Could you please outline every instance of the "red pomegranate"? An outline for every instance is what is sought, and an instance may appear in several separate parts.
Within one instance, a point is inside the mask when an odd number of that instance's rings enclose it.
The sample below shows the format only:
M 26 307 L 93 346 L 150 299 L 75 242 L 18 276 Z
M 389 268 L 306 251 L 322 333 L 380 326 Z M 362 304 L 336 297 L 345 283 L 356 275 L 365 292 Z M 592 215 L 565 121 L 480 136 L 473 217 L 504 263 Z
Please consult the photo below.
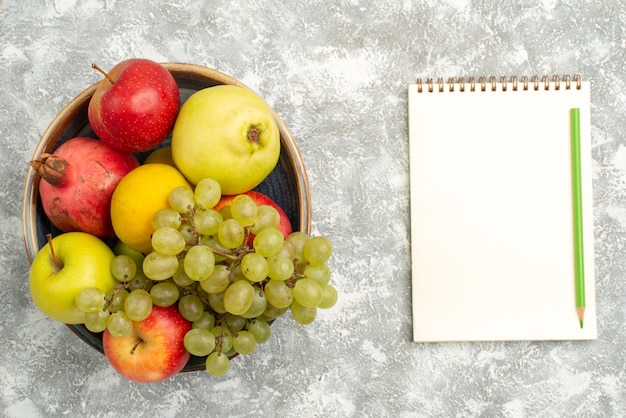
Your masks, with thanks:
M 42 153 L 39 160 L 31 161 L 31 165 L 41 178 L 39 185 L 39 193 L 44 211 L 51 223 L 63 232 L 82 231 L 104 238 L 114 238 L 110 215 L 110 206 L 112 194 L 120 180 L 129 172 L 140 164 L 133 154 L 119 151 L 98 140 L 84 137 L 77 137 L 69 140 L 57 148 L 53 154 Z

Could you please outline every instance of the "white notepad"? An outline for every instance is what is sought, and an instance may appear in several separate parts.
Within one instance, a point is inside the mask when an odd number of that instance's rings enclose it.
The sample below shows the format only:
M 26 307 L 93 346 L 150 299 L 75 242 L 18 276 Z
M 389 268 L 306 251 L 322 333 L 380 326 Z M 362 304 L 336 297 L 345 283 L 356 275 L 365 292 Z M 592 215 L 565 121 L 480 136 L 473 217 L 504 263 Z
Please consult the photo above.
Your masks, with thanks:
M 586 81 L 554 78 L 538 81 L 512 78 L 504 80 L 432 82 L 408 85 L 408 100 L 410 151 L 412 294 L 414 337 L 415 342 L 538 340 L 584 340 L 597 338 L 594 271 L 590 121 L 590 84 Z M 569 110 L 580 107 L 581 123 L 581 155 L 586 308 L 583 329 L 579 325 L 575 301 L 571 163 Z

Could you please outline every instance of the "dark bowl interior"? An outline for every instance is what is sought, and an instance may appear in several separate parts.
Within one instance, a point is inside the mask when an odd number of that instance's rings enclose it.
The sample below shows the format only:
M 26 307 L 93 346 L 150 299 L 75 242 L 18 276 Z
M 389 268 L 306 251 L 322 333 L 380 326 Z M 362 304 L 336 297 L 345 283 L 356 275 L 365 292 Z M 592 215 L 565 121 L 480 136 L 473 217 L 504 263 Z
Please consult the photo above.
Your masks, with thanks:
M 274 170 L 255 190 L 266 194 L 284 209 L 291 222 L 293 229 L 310 233 L 311 215 L 311 206 L 308 179 L 300 153 L 291 134 L 280 117 L 274 111 L 274 116 L 278 124 L 281 137 L 281 150 L 279 162 Z M 33 160 L 38 159 L 42 152 L 52 152 L 62 143 L 76 136 L 96 137 L 88 122 L 87 111 L 89 102 L 97 86 L 97 82 L 83 91 L 64 107 L 51 123 L 38 144 L 33 155 Z M 48 220 L 39 201 L 38 190 L 39 179 L 33 169 L 29 168 L 26 177 L 22 206 L 22 225 L 27 255 L 31 263 L 38 250 L 46 243 L 46 234 L 51 233 L 55 236 L 61 233 Z M 177 81 L 181 94 L 181 103 L 197 90 L 221 84 L 230 84 L 248 88 L 237 80 L 216 70 L 192 64 L 163 63 Z M 90 346 L 103 354 L 102 334 L 89 331 L 84 325 L 68 325 L 69 329 Z M 205 358 L 192 356 L 182 372 L 201 370 L 205 369 Z M 140 161 L 144 160 L 148 153 L 137 154 Z M 162 145 L 170 143 L 168 138 Z

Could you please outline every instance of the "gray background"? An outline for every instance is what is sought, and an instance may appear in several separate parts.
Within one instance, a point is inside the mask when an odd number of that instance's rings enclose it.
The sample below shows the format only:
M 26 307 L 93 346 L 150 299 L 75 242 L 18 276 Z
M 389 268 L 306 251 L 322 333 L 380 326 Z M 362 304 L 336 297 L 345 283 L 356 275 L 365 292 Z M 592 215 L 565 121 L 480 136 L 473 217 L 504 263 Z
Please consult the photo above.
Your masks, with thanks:
M 626 226 L 625 69 L 626 2 L 619 0 L 493 2 L 464 0 L 387 2 L 367 0 L 314 1 L 88 0 L 0 0 L 0 157 L 0 236 L 0 416 L 283 416 L 287 417 L 552 416 L 626 416 L 624 239 Z M 308 169 L 313 203 L 313 232 L 331 237 L 336 251 L 331 265 L 341 298 L 334 309 L 322 312 L 314 325 L 299 327 L 288 316 L 274 324 L 272 338 L 252 355 L 235 359 L 227 376 L 216 379 L 203 372 L 183 374 L 155 385 L 129 383 L 114 372 L 104 357 L 37 311 L 30 299 L 27 281 L 29 267 L 22 240 L 20 207 L 24 177 L 36 143 L 61 107 L 100 76 L 89 67 L 93 61 L 106 69 L 129 57 L 193 63 L 212 67 L 239 79 L 262 95 L 286 122 L 297 141 Z M 420 77 L 578 74 L 592 81 L 592 130 L 594 173 L 594 207 L 599 339 L 591 342 L 544 342 L 420 344 L 411 343 L 408 179 L 406 85 Z

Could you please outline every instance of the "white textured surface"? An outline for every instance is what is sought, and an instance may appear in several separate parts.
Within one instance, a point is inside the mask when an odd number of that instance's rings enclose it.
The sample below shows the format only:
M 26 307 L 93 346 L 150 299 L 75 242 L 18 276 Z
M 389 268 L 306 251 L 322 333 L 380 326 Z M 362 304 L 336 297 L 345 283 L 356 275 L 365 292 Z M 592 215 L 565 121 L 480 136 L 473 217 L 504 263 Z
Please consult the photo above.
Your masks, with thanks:
M 12 417 L 36 416 L 282 416 L 286 417 L 553 416 L 626 416 L 626 279 L 626 96 L 625 92 L 626 10 L 624 0 L 550 1 L 531 0 L 512 5 L 464 0 L 383 2 L 370 0 L 311 1 L 89 0 L 0 0 L 0 154 L 4 161 L 0 166 L 0 283 L 0 415 Z M 204 373 L 183 374 L 165 382 L 149 386 L 130 383 L 119 377 L 100 354 L 75 338 L 63 325 L 52 323 L 36 310 L 30 299 L 27 282 L 28 265 L 21 236 L 20 207 L 23 179 L 36 142 L 60 108 L 99 76 L 89 66 L 94 61 L 106 69 L 123 59 L 135 56 L 207 65 L 240 79 L 269 101 L 290 127 L 307 165 L 312 190 L 314 231 L 330 236 L 335 245 L 333 280 L 340 292 L 340 302 L 308 327 L 297 326 L 287 317 L 274 325 L 274 337 L 251 356 L 236 358 L 227 377 L 213 378 Z M 579 73 L 592 82 L 592 124 L 597 291 L 599 340 L 588 342 L 421 344 L 411 343 L 406 85 L 418 76 L 570 74 Z

